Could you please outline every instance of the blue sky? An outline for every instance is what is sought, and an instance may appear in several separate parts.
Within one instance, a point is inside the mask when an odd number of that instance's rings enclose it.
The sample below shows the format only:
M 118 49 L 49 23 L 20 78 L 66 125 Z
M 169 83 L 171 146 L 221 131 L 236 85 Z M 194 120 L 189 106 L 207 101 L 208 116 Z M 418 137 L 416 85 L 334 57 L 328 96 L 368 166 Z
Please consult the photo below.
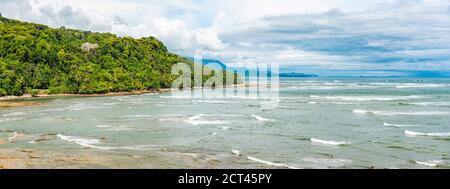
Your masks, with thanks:
M 450 76 L 450 1 L 446 0 L 317 0 L 313 1 L 291 0 L 135 0 L 128 1 L 116 0 L 99 0 L 95 1 L 79 0 L 56 1 L 52 0 L 0 0 L 0 12 L 7 17 L 46 24 L 54 27 L 65 26 L 86 30 L 110 32 L 123 36 L 139 37 L 152 35 L 158 37 L 174 52 L 190 57 L 199 52 L 206 58 L 218 59 L 226 63 L 259 62 L 266 63 L 278 63 L 283 71 L 292 71 L 314 73 L 327 76 L 336 75 L 357 76 L 361 75 L 378 76 Z

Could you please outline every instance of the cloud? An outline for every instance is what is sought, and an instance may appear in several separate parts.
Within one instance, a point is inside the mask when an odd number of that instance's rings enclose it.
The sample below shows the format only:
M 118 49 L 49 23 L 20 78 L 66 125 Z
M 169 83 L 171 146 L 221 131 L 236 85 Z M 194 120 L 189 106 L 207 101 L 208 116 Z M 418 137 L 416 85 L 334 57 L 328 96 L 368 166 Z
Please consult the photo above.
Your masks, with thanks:
M 65 26 L 86 30 L 110 32 L 123 36 L 141 37 L 152 35 L 162 40 L 172 51 L 187 56 L 193 56 L 193 51 L 201 51 L 206 58 L 220 59 L 226 63 L 245 62 L 263 62 L 278 63 L 286 69 L 299 70 L 417 70 L 450 70 L 450 2 L 443 0 L 374 0 L 370 1 L 348 0 L 318 0 L 314 1 L 298 0 L 229 0 L 225 1 L 213 0 L 204 1 L 192 0 L 133 0 L 129 1 L 113 0 L 100 0 L 96 1 L 80 0 L 57 1 L 51 0 L 0 0 L 0 11 L 4 16 L 46 24 L 54 27 Z
M 282 64 L 288 66 L 294 64 L 300 66 L 306 65 L 311 68 L 356 69 L 371 69 L 436 70 L 441 69 L 450 70 L 450 23 L 444 20 L 450 20 L 450 15 L 447 8 L 449 3 L 442 1 L 416 1 L 412 3 L 404 3 L 400 1 L 395 1 L 391 4 L 387 3 L 378 5 L 373 8 L 362 11 L 347 12 L 336 9 L 321 13 L 292 14 L 266 17 L 258 19 L 251 24 L 241 25 L 240 29 L 227 33 L 222 36 L 225 43 L 235 43 L 235 49 L 241 49 L 240 44 L 256 44 L 271 44 L 293 49 L 288 51 L 274 51 L 268 54 L 262 53 L 256 59 L 278 61 Z M 255 51 L 266 52 L 257 45 L 252 46 Z M 272 58 L 274 52 L 278 55 L 276 60 Z

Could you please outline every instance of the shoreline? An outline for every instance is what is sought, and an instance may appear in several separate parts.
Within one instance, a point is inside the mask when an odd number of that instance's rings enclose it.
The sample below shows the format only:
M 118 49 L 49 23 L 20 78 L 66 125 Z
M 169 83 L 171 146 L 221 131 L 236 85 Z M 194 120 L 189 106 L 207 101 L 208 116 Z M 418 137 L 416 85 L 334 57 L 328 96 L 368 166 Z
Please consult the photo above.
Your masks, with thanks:
M 41 94 L 34 96 L 30 94 L 25 94 L 21 96 L 6 96 L 0 97 L 0 109 L 13 108 L 20 107 L 33 106 L 37 106 L 42 104 L 43 103 L 36 102 L 18 101 L 20 100 L 35 99 L 39 99 L 49 97 L 95 97 L 118 96 L 123 96 L 138 95 L 154 93 L 162 93 L 169 92 L 173 89 L 167 88 L 163 88 L 165 89 L 153 90 L 137 90 L 126 92 L 113 92 L 101 94 Z
M 171 88 L 163 88 L 158 90 L 136 90 L 125 92 L 113 92 L 101 94 L 100 93 L 96 94 L 39 94 L 34 96 L 30 94 L 25 94 L 21 96 L 6 96 L 0 97 L 0 109 L 20 107 L 33 106 L 41 105 L 43 103 L 35 102 L 31 102 L 21 101 L 19 100 L 35 99 L 39 99 L 49 97 L 96 97 L 119 96 L 127 96 L 147 94 L 154 93 L 164 93 L 169 92 L 175 90 Z M 248 84 L 236 84 L 230 85 L 224 87 L 255 87 L 254 85 Z M 193 88 L 194 90 L 197 88 Z

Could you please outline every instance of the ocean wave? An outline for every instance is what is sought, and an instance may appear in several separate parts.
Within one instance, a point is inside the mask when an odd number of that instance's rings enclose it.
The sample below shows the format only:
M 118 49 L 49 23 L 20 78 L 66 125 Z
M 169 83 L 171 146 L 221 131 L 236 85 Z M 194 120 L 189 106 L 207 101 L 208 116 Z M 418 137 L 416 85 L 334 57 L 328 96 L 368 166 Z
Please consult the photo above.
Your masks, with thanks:
M 0 123 L 4 123 L 8 122 L 22 120 L 19 118 L 15 118 L 17 117 L 12 118 L 6 117 L 8 118 L 0 118 Z
M 60 134 L 55 135 L 61 139 L 68 142 L 77 144 L 81 146 L 91 148 L 103 150 L 127 150 L 144 151 L 153 150 L 159 148 L 158 146 L 152 145 L 144 145 L 124 146 L 120 147 L 102 146 L 98 146 L 98 144 L 101 144 L 101 140 L 97 139 L 84 138 L 76 136 L 68 136 Z
M 258 116 L 254 114 L 250 115 L 259 121 L 264 122 L 273 122 L 276 120 L 272 119 L 268 119 L 260 116 Z
M 20 137 L 22 137 L 25 135 L 17 132 L 15 132 L 11 134 L 11 135 L 8 139 L 9 142 L 15 142 L 16 139 Z
M 352 160 L 344 159 L 336 159 L 318 158 L 303 158 L 302 161 L 308 162 L 312 163 L 317 164 L 320 166 L 333 167 L 342 167 L 352 163 Z
M 311 142 L 320 144 L 329 145 L 336 146 L 347 145 L 351 144 L 351 142 L 343 141 L 330 141 L 318 139 L 314 138 L 311 138 L 310 140 Z
M 241 154 L 239 150 L 232 150 L 232 153 L 236 156 L 241 156 Z
M 78 103 L 71 105 L 67 107 L 66 106 L 66 110 L 76 111 L 85 110 L 98 109 L 103 107 L 101 107 L 92 105 L 85 103 Z
M 421 116 L 439 116 L 450 115 L 450 112 L 434 111 L 428 111 L 410 112 L 405 112 L 387 111 L 372 111 L 366 110 L 356 109 L 352 111 L 355 114 L 370 114 L 382 116 L 392 116 L 403 115 L 410 116 L 408 115 Z
M 441 162 L 442 164 L 442 160 L 433 160 L 429 161 L 425 161 L 427 162 L 419 161 L 414 161 L 414 163 L 421 165 L 432 167 L 437 167 Z
M 166 99 L 184 99 L 193 98 L 190 96 L 159 96 L 159 98 Z
M 393 124 L 384 122 L 383 125 L 389 127 L 416 127 L 419 125 L 409 125 L 397 124 Z
M 125 118 L 151 118 L 155 116 L 150 115 L 128 115 L 126 116 L 122 116 Z
M 100 140 L 96 139 L 91 139 L 74 136 L 68 136 L 60 134 L 57 134 L 57 137 L 63 140 L 73 143 L 75 143 L 81 146 L 97 149 L 106 150 L 111 150 L 112 148 L 113 147 L 103 146 L 96 146 L 96 144 L 100 144 L 101 142 Z
M 133 130 L 133 128 L 131 128 L 128 126 L 121 126 L 105 125 L 98 125 L 95 127 L 110 131 L 126 131 Z
M 422 106 L 450 106 L 450 102 L 409 102 L 405 104 L 411 105 Z
M 247 156 L 247 160 L 248 159 L 255 162 L 271 166 L 280 167 L 284 167 L 290 169 L 301 169 L 296 167 L 295 167 L 282 163 L 276 163 L 269 161 L 259 159 L 249 156 Z
M 193 100 L 193 102 L 199 103 L 203 103 L 218 104 L 224 104 L 231 103 L 231 101 L 220 101 L 204 100 Z
M 406 130 L 403 132 L 407 135 L 412 136 L 422 136 L 439 137 L 450 137 L 450 132 L 446 133 L 442 132 L 434 133 L 425 133 L 417 132 Z
M 107 106 L 111 106 L 121 104 L 119 103 L 103 103 L 100 105 Z
M 220 120 L 206 121 L 208 120 L 198 120 L 201 119 L 206 115 L 204 114 L 197 114 L 199 115 L 192 116 L 187 120 L 185 120 L 185 122 L 195 126 L 202 125 L 214 125 L 229 124 L 229 122 Z
M 344 102 L 323 102 L 311 101 L 307 103 L 310 104 L 325 104 L 340 105 L 356 105 L 356 103 Z
M 159 118 L 158 121 L 165 121 L 176 122 L 183 121 L 186 119 L 180 118 Z
M 41 112 L 52 112 L 63 111 L 67 109 L 57 108 L 56 108 L 54 109 L 49 109 L 41 110 Z
M 152 145 L 135 145 L 133 146 L 116 147 L 110 147 L 113 149 L 130 150 L 137 151 L 148 151 L 158 149 L 160 148 L 160 146 Z
M 197 126 L 200 125 L 217 125 L 226 124 L 230 124 L 229 122 L 225 121 L 208 121 L 192 120 L 185 120 L 185 122 L 190 124 L 193 125 Z
M 12 112 L 14 113 L 3 114 L 4 117 L 7 117 L 20 116 L 26 115 L 26 113 L 22 112 Z
M 431 88 L 440 87 L 444 87 L 447 85 L 437 84 L 427 84 L 411 83 L 406 83 L 404 84 L 395 86 L 395 88 L 403 89 L 404 88 Z
M 288 89 L 305 90 L 327 90 L 342 89 L 342 87 L 326 86 L 290 86 L 292 87 L 288 87 Z
M 241 99 L 254 100 L 258 100 L 258 97 L 244 96 L 232 96 L 229 98 L 237 99 Z
M 425 97 L 418 96 L 412 95 L 414 96 L 325 96 L 311 95 L 310 98 L 315 99 L 335 100 L 352 101 L 390 101 L 403 100 L 420 99 Z

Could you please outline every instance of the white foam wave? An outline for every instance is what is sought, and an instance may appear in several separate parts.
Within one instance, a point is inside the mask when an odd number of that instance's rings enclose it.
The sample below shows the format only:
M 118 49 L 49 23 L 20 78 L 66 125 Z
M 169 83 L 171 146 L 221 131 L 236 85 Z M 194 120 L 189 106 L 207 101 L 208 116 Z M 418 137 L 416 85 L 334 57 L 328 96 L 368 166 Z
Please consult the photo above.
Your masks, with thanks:
M 315 99 L 335 100 L 352 101 L 392 101 L 401 100 L 420 99 L 425 97 L 417 96 L 325 96 L 311 95 L 310 98 Z
M 432 167 L 437 167 L 439 163 L 442 163 L 442 160 L 431 160 L 433 161 L 428 161 L 424 162 L 420 161 L 414 161 L 414 163 L 421 165 Z
M 22 112 L 15 112 L 6 114 L 2 115 L 5 117 L 19 116 L 26 115 L 26 113 Z
M 12 135 L 12 137 L 11 135 L 8 139 L 9 142 L 14 142 L 14 140 L 20 136 L 20 134 L 16 132 L 15 131 Z
M 370 114 L 382 116 L 391 116 L 404 115 L 409 116 L 407 115 L 422 116 L 439 116 L 450 115 L 450 112 L 434 111 L 428 111 L 410 112 L 404 112 L 386 111 L 372 111 L 366 110 L 356 109 L 352 111 L 355 114 Z
M 168 121 L 173 122 L 184 121 L 184 119 L 178 118 L 159 118 L 158 121 Z
M 204 100 L 193 100 L 193 102 L 202 103 L 218 104 L 226 104 L 231 102 L 229 101 L 214 101 L 210 100 L 212 101 Z
M 68 110 L 74 111 L 87 110 L 102 108 L 97 106 L 87 104 L 85 103 L 77 103 L 72 105 L 71 105 L 66 108 Z
M 394 88 L 398 88 L 400 89 L 407 88 L 429 88 L 442 87 L 446 85 L 438 84 L 427 84 L 411 83 L 404 83 L 406 84 L 399 85 Z
M 340 105 L 354 105 L 357 103 L 343 102 L 323 102 L 311 101 L 307 103 L 310 104 L 325 104 Z
M 101 142 L 100 140 L 96 139 L 90 139 L 74 136 L 66 136 L 61 134 L 57 134 L 57 137 L 63 140 L 73 143 L 75 143 L 82 146 L 97 149 L 105 150 L 109 150 L 113 149 L 111 147 L 103 146 L 97 146 L 94 144 L 100 144 Z
M 450 106 L 450 102 L 410 102 L 406 104 L 421 106 Z
M 232 153 L 237 156 L 241 156 L 241 154 L 239 150 L 232 150 Z
M 149 115 L 127 115 L 129 116 L 124 116 L 124 118 L 150 118 L 155 116 Z
M 387 122 L 383 123 L 384 126 L 391 127 L 416 127 L 419 125 L 409 125 L 397 124 L 385 123 Z
M 4 123 L 14 121 L 21 120 L 18 118 L 0 118 L 0 123 Z
M 101 105 L 106 106 L 110 106 L 117 105 L 120 103 L 104 103 Z
M 301 168 L 294 167 L 286 164 L 280 163 L 276 163 L 269 161 L 259 159 L 249 156 L 247 156 L 248 159 L 252 161 L 264 164 L 271 166 L 279 167 L 283 167 L 291 169 L 299 169 Z
M 258 116 L 254 114 L 250 115 L 259 121 L 264 122 L 273 122 L 276 120 L 272 119 L 268 119 L 260 116 Z
M 406 130 L 403 132 L 407 135 L 412 136 L 422 136 L 439 137 L 450 137 L 450 133 L 425 133 L 417 132 Z
M 192 97 L 190 96 L 160 96 L 160 98 L 165 99 L 187 99 Z
M 104 125 L 98 125 L 95 127 L 103 129 L 110 131 L 124 131 L 133 130 L 133 129 L 127 126 L 120 126 Z
M 318 166 L 335 167 L 341 167 L 352 163 L 352 160 L 344 159 L 335 159 L 317 158 L 303 158 L 302 160 L 306 162 L 310 162 L 312 163 L 320 165 Z
M 195 126 L 202 125 L 214 125 L 229 124 L 229 122 L 220 120 L 206 121 L 208 120 L 198 120 L 201 119 L 206 115 L 202 114 L 197 114 L 199 115 L 192 116 L 187 120 L 185 120 L 185 122 Z
M 66 109 L 57 108 L 56 109 L 52 109 L 40 110 L 43 112 L 52 112 L 63 111 Z
M 320 144 L 329 145 L 336 146 L 347 145 L 351 144 L 351 142 L 343 141 L 337 142 L 339 141 L 330 141 L 324 140 L 313 138 L 310 139 L 311 142 Z
M 117 147 L 110 147 L 113 149 L 132 150 L 137 151 L 146 151 L 158 149 L 160 147 L 153 145 L 135 145 L 133 146 Z
M 200 125 L 214 125 L 229 124 L 229 122 L 225 121 L 208 121 L 192 120 L 186 120 L 185 122 L 189 123 L 189 124 L 197 126 Z

